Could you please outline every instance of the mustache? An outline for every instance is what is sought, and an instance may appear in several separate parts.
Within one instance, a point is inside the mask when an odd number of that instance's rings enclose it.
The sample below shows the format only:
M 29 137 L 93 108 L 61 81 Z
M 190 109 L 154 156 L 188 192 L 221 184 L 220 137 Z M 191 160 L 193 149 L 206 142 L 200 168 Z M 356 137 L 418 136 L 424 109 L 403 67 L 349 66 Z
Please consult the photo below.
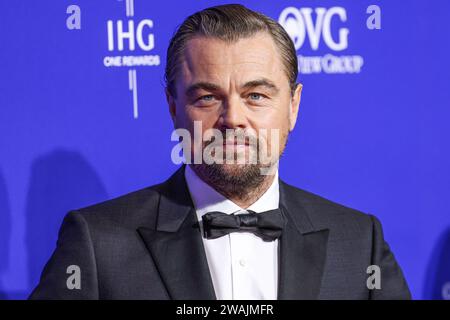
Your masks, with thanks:
M 226 144 L 229 145 L 245 145 L 256 148 L 258 145 L 258 138 L 255 134 L 248 131 L 237 130 L 227 134 L 225 131 L 220 131 L 220 136 L 214 135 L 209 139 L 203 142 L 204 147 L 222 146 Z

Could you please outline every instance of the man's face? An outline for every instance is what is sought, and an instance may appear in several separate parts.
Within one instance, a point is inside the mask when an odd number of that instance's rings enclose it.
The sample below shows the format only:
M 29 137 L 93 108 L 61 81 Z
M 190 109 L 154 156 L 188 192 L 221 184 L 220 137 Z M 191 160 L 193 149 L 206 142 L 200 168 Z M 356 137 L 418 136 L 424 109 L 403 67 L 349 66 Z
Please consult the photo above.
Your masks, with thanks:
M 170 111 L 175 127 L 187 129 L 194 138 L 194 121 L 200 121 L 203 134 L 209 129 L 218 129 L 224 133 L 223 154 L 234 152 L 236 158 L 244 155 L 249 159 L 256 150 L 256 146 L 251 143 L 247 146 L 244 141 L 227 141 L 225 135 L 226 129 L 233 129 L 239 133 L 248 132 L 252 136 L 258 135 L 258 142 L 270 153 L 272 147 L 276 148 L 276 154 L 271 156 L 276 161 L 284 149 L 289 132 L 295 127 L 301 91 L 300 84 L 292 97 L 287 76 L 276 45 L 268 33 L 260 32 L 249 38 L 241 39 L 231 44 L 214 38 L 199 37 L 189 40 L 179 67 L 179 72 L 175 81 L 177 99 L 167 94 Z M 228 175 L 240 175 L 247 165 L 223 163 L 219 170 Z M 274 142 L 270 137 L 273 130 L 278 130 L 278 138 Z M 193 145 L 191 149 L 192 155 L 190 159 L 194 159 L 194 152 L 203 152 Z M 210 142 L 205 141 L 201 146 L 203 150 Z

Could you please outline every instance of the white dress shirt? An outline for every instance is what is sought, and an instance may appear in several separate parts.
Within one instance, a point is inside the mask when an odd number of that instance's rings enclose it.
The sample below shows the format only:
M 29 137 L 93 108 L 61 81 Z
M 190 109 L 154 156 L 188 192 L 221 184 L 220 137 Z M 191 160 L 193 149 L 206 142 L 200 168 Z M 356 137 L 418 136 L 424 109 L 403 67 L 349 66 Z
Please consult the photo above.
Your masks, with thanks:
M 202 237 L 214 288 L 217 299 L 222 300 L 254 300 L 277 299 L 278 271 L 278 240 L 267 242 L 249 232 L 236 232 L 214 239 L 207 239 Z M 236 213 L 246 213 L 247 211 L 219 193 L 199 178 L 188 164 L 185 171 L 186 182 L 197 213 L 198 220 L 202 222 L 202 216 L 208 212 L 219 211 L 229 214 Z M 260 198 L 247 209 L 257 213 L 278 208 L 279 204 L 279 193 L 278 170 L 270 187 Z

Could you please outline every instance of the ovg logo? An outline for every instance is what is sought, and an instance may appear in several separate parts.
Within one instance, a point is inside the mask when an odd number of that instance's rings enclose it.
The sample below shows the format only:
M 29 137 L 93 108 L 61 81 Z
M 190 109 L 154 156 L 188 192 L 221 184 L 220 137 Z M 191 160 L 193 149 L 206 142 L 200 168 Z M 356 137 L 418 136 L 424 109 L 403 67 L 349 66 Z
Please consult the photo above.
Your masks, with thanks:
M 138 20 L 134 18 L 134 0 L 126 0 L 121 3 L 125 3 L 125 19 L 109 20 L 106 23 L 107 49 L 109 54 L 103 58 L 103 63 L 105 67 L 128 68 L 129 88 L 132 94 L 133 108 L 133 117 L 138 119 L 138 89 L 137 74 L 136 67 L 151 67 L 160 65 L 160 56 L 155 54 L 151 54 L 155 48 L 154 23 L 152 19 L 142 19 Z
M 318 7 L 314 9 L 305 7 L 301 8 L 287 7 L 280 14 L 278 21 L 284 28 L 290 36 L 294 43 L 296 50 L 300 50 L 304 47 L 305 43 L 309 43 L 311 50 L 316 51 L 320 49 L 320 44 L 323 43 L 330 52 L 322 56 L 310 56 L 298 55 L 299 68 L 299 72 L 303 74 L 324 73 L 360 73 L 364 60 L 360 55 L 339 55 L 335 54 L 348 48 L 348 38 L 350 31 L 345 25 L 347 21 L 347 13 L 345 8 L 341 7 L 334 7 L 328 8 Z

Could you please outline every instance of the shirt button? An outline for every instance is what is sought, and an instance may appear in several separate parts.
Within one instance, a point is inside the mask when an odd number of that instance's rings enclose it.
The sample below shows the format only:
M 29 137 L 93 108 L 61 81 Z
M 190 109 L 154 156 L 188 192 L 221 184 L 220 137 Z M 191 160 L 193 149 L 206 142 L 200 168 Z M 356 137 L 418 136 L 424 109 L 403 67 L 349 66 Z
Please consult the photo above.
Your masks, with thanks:
M 243 267 L 247 266 L 246 265 L 246 261 L 244 259 L 240 259 L 239 262 L 239 264 Z

